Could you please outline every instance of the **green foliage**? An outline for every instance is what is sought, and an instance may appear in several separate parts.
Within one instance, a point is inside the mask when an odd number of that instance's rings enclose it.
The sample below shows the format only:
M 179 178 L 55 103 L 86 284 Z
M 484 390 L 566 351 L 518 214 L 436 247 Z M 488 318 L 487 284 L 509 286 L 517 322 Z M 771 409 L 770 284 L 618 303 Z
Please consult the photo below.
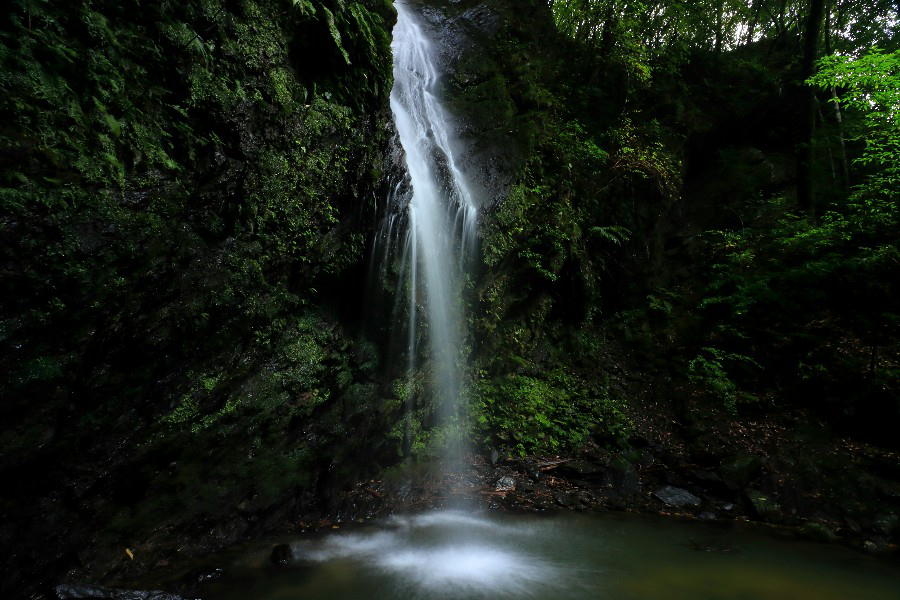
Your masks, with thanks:
M 330 35 L 346 64 L 349 65 L 350 61 L 349 55 L 343 45 L 340 32 L 336 25 L 333 13 L 326 7 L 322 5 L 322 9 L 325 15 L 326 21 Z
M 543 303 L 513 304 L 511 309 L 532 311 L 526 325 L 535 346 L 548 343 L 550 325 L 540 325 L 560 303 L 572 311 L 572 296 L 596 307 L 623 288 L 629 291 L 616 316 L 616 334 L 647 362 L 647 369 L 670 368 L 714 402 L 735 414 L 745 403 L 806 402 L 834 412 L 896 415 L 892 376 L 898 371 L 897 312 L 890 302 L 899 280 L 897 198 L 899 187 L 898 54 L 871 47 L 896 48 L 897 7 L 889 2 L 827 4 L 821 45 L 840 54 L 822 60 L 811 84 L 838 98 L 841 120 L 822 110 L 815 146 L 823 182 L 830 162 L 833 187 L 818 186 L 831 203 L 817 219 L 796 213 L 790 205 L 791 165 L 763 137 L 734 125 L 748 118 L 789 139 L 796 125 L 778 112 L 794 100 L 780 91 L 803 85 L 795 79 L 797 49 L 806 26 L 808 2 L 704 2 L 687 3 L 554 0 L 551 5 L 558 31 L 573 42 L 566 55 L 580 79 L 556 94 L 609 155 L 603 166 L 607 179 L 585 178 L 612 197 L 602 203 L 603 222 L 632 232 L 617 253 L 617 240 L 582 225 L 581 232 L 593 232 L 609 246 L 604 261 L 585 262 L 576 250 L 556 264 L 540 245 L 528 257 L 531 272 L 556 274 L 555 287 Z M 494 278 L 483 297 L 502 314 L 501 298 L 532 284 L 531 297 L 548 288 L 533 285 L 538 278 Z M 527 189 L 551 190 L 538 195 L 544 204 L 560 204 L 545 154 L 542 172 L 531 163 Z M 695 233 L 665 234 L 670 223 L 712 229 L 698 239 L 706 246 L 695 255 Z M 838 182 L 838 161 L 849 159 L 849 198 Z M 714 170 L 702 163 L 712 150 L 696 144 L 714 143 L 719 159 Z M 519 356 L 529 356 L 503 327 L 496 328 Z M 623 261 L 636 273 L 615 280 L 616 269 Z M 573 174 L 558 166 L 572 184 L 581 174 L 576 161 Z M 600 89 L 598 81 L 615 82 L 616 92 Z M 685 253 L 696 267 L 667 255 Z M 529 244 L 538 237 L 526 228 Z M 612 102 L 617 111 L 602 112 Z
M 820 72 L 809 81 L 824 89 L 841 88 L 840 102 L 849 115 L 861 115 L 862 128 L 853 136 L 863 149 L 855 161 L 854 173 L 860 180 L 844 202 L 833 204 L 818 220 L 791 212 L 785 202 L 777 198 L 763 206 L 762 216 L 740 231 L 719 231 L 708 234 L 717 257 L 708 291 L 700 306 L 717 319 L 714 336 L 736 348 L 745 348 L 759 361 L 773 366 L 777 355 L 792 373 L 789 378 L 812 389 L 825 390 L 853 387 L 855 396 L 865 401 L 895 387 L 891 380 L 896 370 L 897 313 L 891 302 L 898 278 L 900 226 L 897 209 L 900 170 L 900 54 L 886 54 L 877 50 L 857 59 L 832 55 L 820 61 Z M 712 367 L 706 371 L 708 381 L 726 382 Z M 833 340 L 843 340 L 838 348 Z
M 855 160 L 862 170 L 863 182 L 856 187 L 850 198 L 851 210 L 859 213 L 856 218 L 865 218 L 869 227 L 897 227 L 897 203 L 900 192 L 900 51 L 886 53 L 876 48 L 857 59 L 836 55 L 823 58 L 820 62 L 819 72 L 808 82 L 823 89 L 840 88 L 843 94 L 834 100 L 852 111 L 857 111 L 863 115 L 864 128 L 852 138 L 865 144 L 863 151 Z
M 491 229 L 488 233 L 489 241 L 485 247 L 485 263 L 489 266 L 495 266 L 505 259 L 515 257 L 541 276 L 551 281 L 555 280 L 565 258 L 565 244 L 571 241 L 571 235 L 575 233 L 570 211 L 567 206 L 551 202 L 549 189 L 541 186 L 528 187 L 521 185 L 514 187 L 495 214 Z M 557 211 L 553 218 L 535 222 L 531 212 L 541 210 L 554 205 Z
M 544 289 L 548 284 L 557 283 L 566 266 L 577 265 L 578 275 L 586 289 L 594 289 L 614 249 L 630 239 L 630 229 L 620 225 L 598 225 L 606 216 L 602 212 L 603 198 L 595 191 L 599 184 L 595 178 L 608 164 L 609 156 L 576 120 L 557 124 L 548 131 L 539 150 L 523 170 L 520 178 L 484 225 L 483 260 L 493 270 L 516 273 L 517 290 L 504 292 L 495 287 L 485 299 L 499 299 Z
M 610 132 L 610 136 L 617 149 L 612 167 L 617 170 L 652 182 L 662 197 L 670 198 L 677 196 L 680 192 L 682 166 L 679 159 L 665 146 L 665 132 L 659 122 L 654 120 L 639 126 L 635 125 L 631 117 L 625 116 Z
M 620 246 L 631 237 L 631 232 L 626 227 L 618 226 L 594 226 L 589 229 L 590 234 L 613 244 L 613 245 Z
M 894 388 L 892 377 L 896 370 L 897 315 L 891 299 L 896 292 L 900 251 L 897 246 L 896 225 L 865 209 L 861 201 L 851 200 L 847 205 L 829 211 L 818 221 L 786 211 L 784 201 L 772 201 L 764 215 L 778 215 L 774 224 L 764 220 L 739 231 L 711 233 L 709 239 L 716 258 L 707 292 L 699 304 L 709 323 L 709 339 L 751 357 L 770 373 L 821 392 L 853 388 L 853 397 L 866 398 Z M 709 369 L 698 363 L 703 384 L 720 389 L 726 400 L 731 394 L 724 365 L 710 365 Z
M 324 331 L 310 327 L 305 322 L 301 322 L 298 333 L 294 339 L 283 349 L 284 362 L 287 368 L 279 373 L 279 378 L 285 382 L 297 386 L 299 390 L 311 390 L 319 382 L 325 367 L 323 363 L 326 357 L 322 344 L 328 337 L 328 333 Z
M 429 442 L 430 430 L 424 426 L 424 422 L 433 410 L 433 407 L 419 407 L 417 400 L 423 395 L 424 385 L 422 374 L 418 372 L 408 377 L 394 380 L 392 387 L 393 395 L 385 405 L 384 410 L 396 415 L 393 426 L 387 437 L 396 447 L 398 456 L 409 456 L 417 458 L 424 455 Z
M 551 4 L 557 26 L 562 32 L 587 46 L 599 49 L 632 63 L 637 73 L 648 72 L 646 58 L 655 58 L 663 55 L 684 57 L 686 51 L 697 49 L 721 51 L 730 50 L 765 39 L 776 39 L 803 29 L 809 3 L 803 0 L 695 0 L 690 2 L 655 0 L 624 2 L 620 0 L 553 0 Z M 896 28 L 898 9 L 890 0 L 875 0 L 863 3 L 852 0 L 839 0 L 828 5 L 829 22 L 834 24 L 833 42 L 845 51 L 856 51 L 889 41 Z
M 198 416 L 199 410 L 198 401 L 190 394 L 184 396 L 172 412 L 164 416 L 160 421 L 166 424 L 176 426 L 194 420 Z
M 588 385 L 585 381 L 560 370 L 541 377 L 515 374 L 493 379 L 481 379 L 478 383 L 473 404 L 475 426 L 487 442 L 496 444 L 523 456 L 535 453 L 554 453 L 574 450 L 585 444 L 593 433 L 623 443 L 628 427 L 627 420 L 618 405 L 605 388 Z
M 897 315 L 891 299 L 896 292 L 900 254 L 897 204 L 900 176 L 900 55 L 874 51 L 857 59 L 839 56 L 826 57 L 810 83 L 828 91 L 834 86 L 841 90 L 839 101 L 849 117 L 860 116 L 862 126 L 852 137 L 863 149 L 854 162 L 854 175 L 860 180 L 845 201 L 833 204 L 818 220 L 792 212 L 786 202 L 777 198 L 759 207 L 758 217 L 741 230 L 709 232 L 708 237 L 716 255 L 709 287 L 699 306 L 715 321 L 710 339 L 747 353 L 795 385 L 821 393 L 852 389 L 853 402 L 868 404 L 896 385 L 891 382 L 897 370 Z M 691 378 L 729 400 L 737 389 L 719 355 L 707 355 L 691 362 Z
M 729 363 L 743 363 L 759 367 L 758 363 L 749 357 L 739 354 L 728 352 L 712 347 L 704 347 L 698 355 L 688 363 L 688 377 L 691 382 L 703 388 L 721 402 L 728 412 L 737 416 L 737 410 L 738 386 L 731 380 L 727 367 Z
M 117 516 L 118 527 L 134 527 L 145 520 L 154 525 L 169 518 L 174 510 L 181 518 L 235 507 L 235 503 L 245 499 L 251 505 L 245 510 L 260 509 L 316 482 L 316 458 L 326 452 L 331 457 L 357 452 L 358 446 L 348 439 L 349 431 L 364 432 L 371 426 L 381 435 L 396 418 L 389 402 L 379 407 L 375 386 L 360 383 L 362 366 L 347 353 L 348 342 L 336 325 L 311 311 L 285 325 L 282 334 L 271 340 L 275 360 L 242 368 L 233 364 L 221 372 L 190 376 L 194 381 L 189 391 L 175 401 L 170 412 L 159 419 L 139 447 L 140 452 L 169 454 L 177 463 L 177 473 L 167 475 L 161 485 L 174 487 L 142 504 L 135 514 Z

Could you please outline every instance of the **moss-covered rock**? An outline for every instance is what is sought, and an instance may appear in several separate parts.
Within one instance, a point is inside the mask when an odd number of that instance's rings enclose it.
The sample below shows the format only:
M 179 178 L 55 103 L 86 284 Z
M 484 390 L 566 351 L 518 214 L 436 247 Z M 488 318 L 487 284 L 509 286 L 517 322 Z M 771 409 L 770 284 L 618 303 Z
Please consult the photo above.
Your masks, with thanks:
M 395 16 L 390 1 L 278 0 L 211 1 L 179 3 L 12 3 L 0 22 L 0 259 L 4 302 L 0 318 L 1 476 L 17 493 L 3 496 L 1 540 L 16 550 L 4 577 L 4 592 L 39 572 L 49 576 L 74 566 L 102 569 L 118 562 L 122 547 L 145 541 L 132 568 L 181 535 L 206 530 L 207 546 L 221 544 L 263 524 L 257 515 L 314 509 L 320 495 L 373 465 L 355 465 L 352 427 L 388 430 L 395 415 L 384 411 L 385 421 L 360 416 L 381 406 L 371 355 L 352 342 L 354 322 L 337 318 L 347 298 L 363 289 L 355 270 L 365 263 L 368 203 L 382 192 L 381 171 L 390 135 L 387 96 L 391 86 L 390 32 Z

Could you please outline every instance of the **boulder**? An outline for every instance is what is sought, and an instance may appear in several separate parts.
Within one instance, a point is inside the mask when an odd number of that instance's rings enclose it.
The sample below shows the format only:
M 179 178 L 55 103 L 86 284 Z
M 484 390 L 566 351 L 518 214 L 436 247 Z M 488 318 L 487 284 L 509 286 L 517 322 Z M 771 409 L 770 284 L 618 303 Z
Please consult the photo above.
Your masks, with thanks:
M 617 493 L 623 497 L 628 498 L 638 495 L 641 491 L 641 482 L 638 473 L 633 464 L 622 458 L 617 458 L 610 461 L 608 476 L 608 482 Z
M 495 491 L 502 492 L 513 492 L 516 488 L 516 484 L 515 480 L 512 476 L 506 475 L 498 479 L 495 485 Z
M 657 498 L 667 505 L 678 508 L 691 507 L 698 507 L 701 503 L 701 499 L 688 491 L 683 489 L 672 486 L 664 486 L 652 494 Z

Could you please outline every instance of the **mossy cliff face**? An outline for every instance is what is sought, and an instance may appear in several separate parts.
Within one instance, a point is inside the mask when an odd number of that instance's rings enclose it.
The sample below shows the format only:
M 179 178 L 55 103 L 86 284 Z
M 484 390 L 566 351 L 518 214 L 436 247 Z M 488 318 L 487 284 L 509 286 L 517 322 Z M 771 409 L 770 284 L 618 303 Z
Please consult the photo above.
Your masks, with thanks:
M 670 193 L 648 178 L 636 158 L 610 169 L 612 140 L 606 133 L 616 122 L 607 108 L 613 104 L 610 93 L 583 98 L 577 85 L 590 77 L 579 63 L 567 60 L 573 44 L 557 32 L 548 4 L 537 1 L 520 2 L 463 0 L 425 3 L 424 20 L 433 30 L 447 70 L 440 89 L 458 123 L 459 136 L 467 156 L 470 175 L 481 185 L 481 255 L 470 280 L 473 380 L 470 387 L 476 440 L 512 454 L 565 451 L 586 443 L 593 432 L 619 440 L 628 425 L 609 382 L 609 348 L 595 326 L 604 310 L 601 280 L 617 256 L 630 229 L 652 226 L 643 215 L 624 214 L 628 200 L 642 195 L 649 206 L 664 206 Z M 664 173 L 674 181 L 678 175 Z
M 470 292 L 473 430 L 487 456 L 579 454 L 602 463 L 609 451 L 639 470 L 649 464 L 645 484 L 686 485 L 762 520 L 796 524 L 811 518 L 876 537 L 886 535 L 878 523 L 897 514 L 896 393 L 897 316 L 888 308 L 896 287 L 896 225 L 873 226 L 836 211 L 818 223 L 792 205 L 796 178 L 792 168 L 798 109 L 783 91 L 797 85 L 797 40 L 762 41 L 719 56 L 701 48 L 660 57 L 643 54 L 621 31 L 598 47 L 559 35 L 544 2 L 428 1 L 424 14 L 440 42 L 448 69 L 442 86 L 484 185 L 480 269 L 472 273 Z M 824 195 L 836 151 L 834 124 L 825 124 L 817 142 Z M 764 466 L 736 482 L 731 466 L 751 458 Z M 772 498 L 780 513 L 756 510 L 754 497 Z M 848 204 L 836 187 L 829 191 L 839 212 Z M 649 473 L 658 467 L 664 481 Z
M 154 547 L 194 531 L 196 547 L 225 543 L 286 511 L 314 510 L 323 491 L 355 476 L 353 440 L 376 439 L 392 415 L 379 411 L 376 352 L 364 343 L 350 346 L 355 321 L 343 317 L 360 295 L 372 199 L 381 195 L 381 170 L 391 129 L 387 98 L 391 85 L 390 31 L 396 15 L 387 0 L 212 0 L 201 2 L 13 2 L 0 24 L 0 236 L 3 306 L 0 318 L 0 359 L 2 363 L 0 461 L 4 489 L 0 538 L 10 560 L 4 578 L 13 587 L 37 573 L 52 575 L 68 568 L 116 564 L 128 546 L 144 568 Z
M 539 80 L 546 62 L 539 51 L 543 44 L 550 43 L 556 37 L 548 6 L 541 2 L 485 2 L 474 0 L 420 0 L 422 21 L 434 41 L 442 70 L 439 91 L 457 125 L 462 163 L 474 183 L 480 184 L 482 200 L 486 206 L 491 206 L 505 196 L 544 121 L 546 92 Z

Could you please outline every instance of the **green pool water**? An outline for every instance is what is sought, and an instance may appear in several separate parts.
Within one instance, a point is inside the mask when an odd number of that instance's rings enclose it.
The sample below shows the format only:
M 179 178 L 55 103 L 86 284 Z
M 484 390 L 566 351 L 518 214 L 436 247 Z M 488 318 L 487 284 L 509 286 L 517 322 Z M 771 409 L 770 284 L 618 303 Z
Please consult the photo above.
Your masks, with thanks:
M 267 557 L 272 545 L 258 546 L 235 555 L 225 577 L 203 591 L 206 600 L 480 599 L 713 600 L 900 600 L 900 565 L 838 546 L 780 539 L 747 528 L 624 515 L 592 515 L 564 514 L 553 516 L 495 515 L 459 512 L 438 512 L 391 519 L 347 531 L 291 540 L 294 562 L 287 568 L 271 567 Z

